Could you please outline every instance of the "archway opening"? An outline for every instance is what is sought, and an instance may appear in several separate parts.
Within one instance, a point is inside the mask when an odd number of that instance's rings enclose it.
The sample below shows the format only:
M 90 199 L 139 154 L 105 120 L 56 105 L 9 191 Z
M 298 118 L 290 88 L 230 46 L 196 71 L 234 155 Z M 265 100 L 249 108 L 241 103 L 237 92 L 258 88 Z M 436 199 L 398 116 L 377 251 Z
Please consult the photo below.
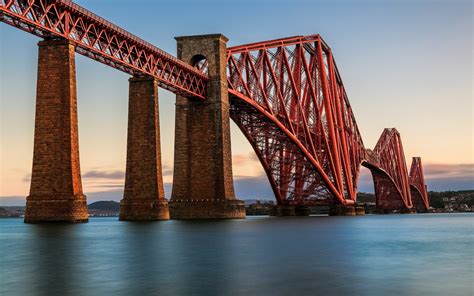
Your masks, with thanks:
M 264 169 L 250 143 L 242 132 L 233 120 L 231 120 L 231 128 L 232 160 L 234 187 L 236 196 L 239 200 L 244 200 L 247 206 L 254 210 L 253 214 L 268 214 L 269 207 L 276 204 L 276 199 Z
M 191 58 L 191 65 L 196 68 L 203 73 L 203 74 L 208 75 L 208 63 L 207 59 L 204 55 L 198 54 Z
M 357 202 L 364 205 L 366 209 L 370 212 L 376 208 L 376 200 L 374 183 L 372 173 L 369 168 L 361 164 L 359 175 L 357 182 Z

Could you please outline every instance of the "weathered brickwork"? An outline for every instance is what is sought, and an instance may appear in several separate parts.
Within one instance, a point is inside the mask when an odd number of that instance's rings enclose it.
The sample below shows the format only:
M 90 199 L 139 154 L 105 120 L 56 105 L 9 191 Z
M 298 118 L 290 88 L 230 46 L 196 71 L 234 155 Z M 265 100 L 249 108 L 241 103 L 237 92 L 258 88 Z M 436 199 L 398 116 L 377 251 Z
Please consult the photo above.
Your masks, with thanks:
M 158 81 L 152 77 L 144 77 L 142 78 L 133 78 L 129 79 L 129 106 L 126 173 L 124 195 L 120 205 L 120 220 L 133 220 L 137 221 L 146 220 L 165 220 L 169 219 L 168 203 L 164 196 L 162 172 L 158 97 Z
M 365 215 L 365 209 L 363 206 L 353 205 L 333 205 L 329 207 L 329 215 L 332 216 L 358 216 Z
M 211 218 L 245 218 L 245 210 L 243 202 L 236 200 L 233 185 L 230 138 L 229 104 L 226 74 L 226 46 L 227 38 L 220 34 L 183 37 L 176 38 L 178 50 L 177 54 L 180 59 L 191 64 L 194 56 L 203 55 L 208 61 L 208 74 L 210 79 L 207 90 L 207 100 L 201 101 L 177 96 L 176 107 L 174 177 L 170 206 L 171 218 L 178 219 Z
M 86 198 L 82 190 L 79 156 L 78 139 L 77 101 L 76 90 L 75 57 L 74 45 L 66 40 L 49 40 L 39 42 L 38 70 L 37 79 L 35 129 L 33 163 L 31 181 L 30 194 L 27 198 L 25 218 L 25 222 L 29 223 L 44 222 L 88 222 L 88 215 Z
M 356 208 L 353 206 L 336 205 L 332 205 L 329 209 L 329 215 L 332 216 L 356 216 L 357 214 Z
M 272 209 L 270 213 L 271 216 L 309 216 L 311 212 L 311 211 L 310 207 L 306 206 L 283 205 L 275 205 Z

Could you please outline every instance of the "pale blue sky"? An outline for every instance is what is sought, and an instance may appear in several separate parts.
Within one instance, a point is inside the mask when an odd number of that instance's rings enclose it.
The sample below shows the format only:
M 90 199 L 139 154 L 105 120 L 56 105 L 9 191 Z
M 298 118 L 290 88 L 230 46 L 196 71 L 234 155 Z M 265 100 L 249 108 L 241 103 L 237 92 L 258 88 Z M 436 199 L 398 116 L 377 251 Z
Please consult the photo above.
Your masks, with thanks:
M 401 133 L 407 160 L 411 161 L 411 156 L 422 156 L 429 187 L 434 190 L 463 189 L 474 188 L 472 68 L 473 52 L 472 1 L 449 0 L 443 1 L 418 0 L 406 1 L 258 1 L 162 1 L 84 0 L 77 3 L 174 55 L 176 50 L 174 36 L 215 33 L 222 33 L 229 38 L 229 46 L 295 35 L 321 34 L 333 51 L 366 146 L 373 147 L 384 127 L 396 127 Z M 76 55 L 81 165 L 84 178 L 84 191 L 94 197 L 97 191 L 115 190 L 104 195 L 120 200 L 125 160 L 128 86 L 126 74 L 81 56 Z M 0 105 L 0 196 L 27 196 L 29 188 L 28 177 L 31 169 L 34 119 L 34 107 L 36 79 L 37 38 L 1 23 L 0 28 Z M 233 125 L 232 137 L 237 193 L 241 198 L 272 198 L 272 194 L 261 168 L 244 138 Z M 170 172 L 173 164 L 174 118 L 174 95 L 160 89 L 160 100 L 163 156 L 166 172 Z M 370 177 L 362 177 L 360 188 L 364 191 L 372 191 Z M 165 174 L 165 182 L 171 182 L 171 174 Z

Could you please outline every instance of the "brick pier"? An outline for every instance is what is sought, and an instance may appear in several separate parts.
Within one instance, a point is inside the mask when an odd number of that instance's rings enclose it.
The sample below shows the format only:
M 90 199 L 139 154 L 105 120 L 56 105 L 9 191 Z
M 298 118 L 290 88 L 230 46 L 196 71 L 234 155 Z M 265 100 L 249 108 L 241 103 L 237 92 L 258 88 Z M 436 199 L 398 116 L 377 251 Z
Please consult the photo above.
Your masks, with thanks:
M 126 174 L 125 182 L 124 197 L 120 204 L 119 220 L 140 221 L 163 220 L 169 219 L 169 214 L 168 203 L 164 196 L 162 172 L 160 137 L 158 96 L 158 81 L 152 77 L 146 77 L 138 78 L 134 77 L 129 80 L 129 107 Z
M 38 70 L 37 79 L 34 150 L 30 192 L 26 203 L 25 222 L 29 223 L 48 222 L 88 222 L 88 215 L 86 198 L 82 190 L 79 156 L 78 139 L 77 101 L 76 88 L 75 57 L 74 45 L 66 40 L 49 40 L 39 42 Z
M 178 58 L 193 65 L 201 59 L 206 58 L 208 63 L 208 70 L 209 80 L 207 91 L 207 97 L 205 101 L 194 100 L 177 95 L 176 107 L 174 177 L 170 209 L 171 219 L 221 218 L 245 218 L 244 202 L 235 199 L 232 172 L 230 133 L 229 104 L 226 74 L 226 46 L 227 38 L 220 34 L 209 35 L 182 37 L 177 37 Z

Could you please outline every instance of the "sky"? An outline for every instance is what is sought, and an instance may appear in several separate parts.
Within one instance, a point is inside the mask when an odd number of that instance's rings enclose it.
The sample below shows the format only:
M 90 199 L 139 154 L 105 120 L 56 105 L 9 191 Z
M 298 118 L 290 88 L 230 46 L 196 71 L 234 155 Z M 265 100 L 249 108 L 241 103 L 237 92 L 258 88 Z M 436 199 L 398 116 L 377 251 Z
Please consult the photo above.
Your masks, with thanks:
M 166 1 L 82 0 L 75 2 L 171 54 L 176 54 L 176 36 L 216 33 L 222 33 L 229 38 L 228 46 L 298 35 L 321 34 L 332 49 L 366 147 L 374 147 L 384 127 L 396 127 L 401 135 L 409 168 L 412 156 L 421 156 L 429 191 L 474 189 L 473 88 L 473 9 L 471 1 L 457 0 L 379 0 L 356 1 L 342 0 L 326 1 L 270 0 L 266 1 L 180 0 Z M 80 155 L 84 191 L 90 201 L 101 200 L 121 200 L 125 171 L 128 95 L 128 75 L 82 56 L 76 55 Z M 23 204 L 28 193 L 33 151 L 34 116 L 38 38 L 0 22 L 0 205 Z M 237 197 L 243 199 L 274 199 L 269 183 L 251 147 L 233 122 L 231 128 L 234 178 Z M 162 153 L 166 196 L 171 194 L 174 134 L 174 94 L 160 89 L 159 94 Z M 369 172 L 362 167 L 359 191 L 373 192 L 373 186 Z

